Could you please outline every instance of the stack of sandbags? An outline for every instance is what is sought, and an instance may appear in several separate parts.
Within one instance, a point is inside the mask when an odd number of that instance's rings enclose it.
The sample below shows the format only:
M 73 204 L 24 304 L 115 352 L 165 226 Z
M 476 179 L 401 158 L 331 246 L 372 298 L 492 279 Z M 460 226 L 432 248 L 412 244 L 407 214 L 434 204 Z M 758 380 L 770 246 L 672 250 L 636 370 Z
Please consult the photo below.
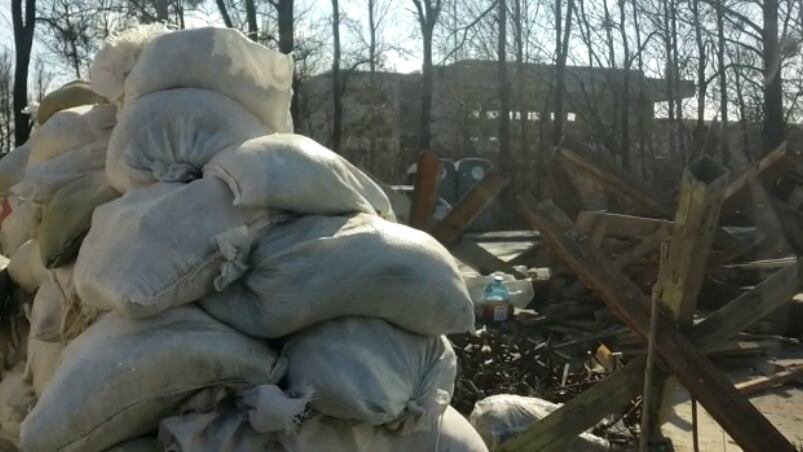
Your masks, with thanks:
M 0 191 L 6 179 L 14 198 L 35 207 L 11 257 L 12 277 L 28 296 L 27 362 L 17 371 L 30 396 L 11 419 L 8 437 L 30 451 L 305 451 L 488 450 L 468 422 L 449 407 L 458 363 L 446 335 L 474 330 L 473 304 L 451 254 L 428 234 L 399 224 L 382 187 L 346 160 L 312 140 L 293 134 L 289 111 L 293 59 L 253 43 L 236 30 L 208 28 L 171 32 L 150 25 L 113 38 L 92 64 L 91 86 L 114 104 L 73 107 L 52 114 L 35 133 L 28 153 L 22 176 L 4 168 L 19 168 L 18 159 L 0 160 Z

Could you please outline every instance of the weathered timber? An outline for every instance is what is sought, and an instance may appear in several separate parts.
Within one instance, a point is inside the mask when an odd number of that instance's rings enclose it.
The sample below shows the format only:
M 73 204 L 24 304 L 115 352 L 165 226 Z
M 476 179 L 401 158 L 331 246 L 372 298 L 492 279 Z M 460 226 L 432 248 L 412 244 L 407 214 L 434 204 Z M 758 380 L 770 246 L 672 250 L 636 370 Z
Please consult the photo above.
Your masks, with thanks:
M 504 261 L 472 240 L 465 237 L 460 237 L 450 248 L 451 253 L 457 258 L 474 269 L 483 274 L 488 274 L 497 271 L 502 271 L 513 275 L 521 279 L 527 278 L 527 275 L 515 269 L 512 264 Z
M 667 318 L 662 315 L 656 321 L 656 350 L 659 358 L 665 366 L 707 410 L 741 447 L 747 451 L 795 451 L 794 447 L 761 414 L 753 405 L 737 392 L 731 383 L 688 339 L 675 329 Z M 597 249 L 588 245 L 587 240 L 574 226 L 572 222 L 551 201 L 538 205 L 530 195 L 519 196 L 524 217 L 532 226 L 540 232 L 544 240 L 610 308 L 626 324 L 641 336 L 646 337 L 648 333 L 649 317 L 648 301 L 643 293 Z
M 584 431 L 594 426 L 609 414 L 621 411 L 631 399 L 640 394 L 643 384 L 643 371 L 646 360 L 644 355 L 631 361 L 623 368 L 603 381 L 569 401 L 557 410 L 505 444 L 506 450 L 519 451 L 559 452 L 566 449 L 562 446 Z M 725 343 L 732 337 L 790 300 L 803 286 L 803 259 L 791 264 L 707 317 L 691 329 L 690 336 L 693 343 L 702 350 L 713 350 Z M 549 445 L 539 442 L 542 437 L 551 438 Z M 597 385 L 607 384 L 597 391 Z
M 509 182 L 509 180 L 496 171 L 493 171 L 473 187 L 454 207 L 445 218 L 434 226 L 431 232 L 433 236 L 446 246 L 453 244 L 463 232 L 498 195 Z
M 541 173 L 543 177 L 543 185 L 546 192 L 546 196 L 554 201 L 570 218 L 574 219 L 583 208 L 582 196 L 577 188 L 574 184 L 568 170 L 564 164 L 556 158 L 553 157 Z
M 558 155 L 562 160 L 589 173 L 617 194 L 623 195 L 634 201 L 645 214 L 666 218 L 671 217 L 671 199 L 648 186 L 636 176 L 622 169 L 616 164 L 605 159 L 597 153 L 590 151 L 581 151 L 579 144 L 561 144 Z
M 645 237 L 656 232 L 659 228 L 668 234 L 673 223 L 671 220 L 642 217 L 607 212 L 605 211 L 583 211 L 578 214 L 576 222 L 579 230 L 586 233 L 591 233 L 597 228 L 599 224 L 605 224 L 607 234 L 613 237 L 626 238 L 636 238 Z
M 785 165 L 787 153 L 787 148 L 786 141 L 731 180 L 725 191 L 725 201 L 722 208 L 722 214 L 725 215 L 729 214 L 740 208 L 749 199 L 750 195 L 749 185 L 761 179 L 768 174 L 775 173 Z
M 796 381 L 803 376 L 803 365 L 791 366 L 774 374 L 767 376 L 761 376 L 736 384 L 735 387 L 743 394 L 748 395 L 778 386 L 790 381 Z
M 618 268 L 622 269 L 649 253 L 658 247 L 661 243 L 669 241 L 670 235 L 663 229 L 659 229 L 659 230 L 646 237 L 624 252 L 619 254 L 614 261 Z
M 424 150 L 419 156 L 417 163 L 413 199 L 409 220 L 410 226 L 423 230 L 429 230 L 434 212 L 437 204 L 439 193 L 439 186 L 441 175 L 441 160 L 439 156 L 430 150 Z

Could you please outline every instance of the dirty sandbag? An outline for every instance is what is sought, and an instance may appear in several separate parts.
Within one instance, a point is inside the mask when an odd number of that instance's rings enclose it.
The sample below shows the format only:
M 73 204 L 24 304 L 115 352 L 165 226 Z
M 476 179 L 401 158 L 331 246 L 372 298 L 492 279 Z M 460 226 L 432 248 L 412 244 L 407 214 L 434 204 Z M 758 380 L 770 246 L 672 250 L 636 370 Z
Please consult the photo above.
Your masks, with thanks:
M 324 320 L 347 316 L 379 317 L 410 331 L 430 336 L 473 331 L 474 323 L 473 306 L 453 257 L 442 245 L 426 233 L 367 214 L 351 216 L 305 216 L 291 222 L 272 227 L 260 235 L 249 259 L 248 269 L 241 280 L 235 281 L 222 291 L 211 294 L 201 302 L 202 307 L 214 317 L 249 335 L 270 338 L 282 337 Z
M 453 392 L 456 373 L 456 357 L 446 337 L 426 337 L 404 331 L 382 320 L 365 318 L 345 318 L 321 323 L 293 336 L 281 354 L 288 362 L 287 380 L 290 394 L 310 394 L 310 408 L 327 416 L 364 422 L 373 425 L 386 425 L 392 430 L 408 432 L 430 428 L 448 406 Z
M 170 452 L 216 452 L 220 451 L 239 452 L 266 451 L 270 450 L 278 433 L 293 430 L 296 426 L 299 418 L 304 415 L 307 399 L 291 399 L 275 385 L 260 385 L 236 394 L 222 394 L 216 389 L 208 389 L 197 394 L 193 399 L 202 399 L 201 401 L 191 400 L 180 408 L 180 414 L 163 420 L 160 424 L 159 438 L 166 450 Z
M 9 276 L 13 282 L 25 292 L 31 294 L 35 293 L 47 276 L 48 271 L 41 262 L 38 242 L 34 238 L 24 243 L 11 257 L 8 267 Z
M 114 34 L 105 40 L 104 44 L 96 54 L 91 63 L 89 76 L 92 90 L 108 99 L 116 104 L 121 104 L 124 93 L 124 85 L 126 76 L 130 73 L 143 49 L 154 37 L 168 32 L 167 28 L 161 23 L 152 23 L 154 24 L 138 25 Z
M 39 451 L 53 450 L 91 452 L 101 451 L 115 444 L 156 430 L 160 420 L 171 415 L 182 402 L 200 389 L 217 386 L 245 388 L 260 384 L 275 383 L 281 376 L 282 366 L 278 365 L 276 355 L 262 342 L 242 335 L 208 316 L 194 306 L 182 306 L 167 311 L 158 316 L 145 320 L 133 320 L 115 312 L 108 313 L 67 346 L 63 352 L 55 373 L 33 410 L 22 424 L 21 444 L 24 450 Z
M 91 225 L 92 214 L 97 207 L 118 198 L 120 194 L 108 183 L 104 170 L 85 175 L 57 191 L 43 210 L 41 222 L 36 234 L 39 245 L 41 260 L 46 268 L 57 268 L 73 262 L 77 256 L 81 244 Z
M 35 203 L 21 199 L 14 195 L 10 195 L 6 199 L 8 207 L 11 211 L 2 222 L 0 225 L 0 243 L 4 255 L 13 257 L 17 250 L 26 242 L 32 238 L 41 218 L 41 206 Z
M 164 452 L 164 448 L 162 448 L 158 440 L 153 436 L 143 436 L 122 442 L 105 450 L 104 452 Z
M 289 109 L 291 100 L 294 63 L 292 55 L 281 53 L 254 42 L 235 29 L 229 28 L 204 27 L 177 31 L 157 36 L 145 48 L 125 81 L 125 102 L 153 92 L 174 88 L 199 88 L 218 92 L 241 104 L 273 132 L 293 132 L 293 127 Z
M 67 152 L 45 162 L 27 166 L 25 177 L 11 188 L 11 192 L 18 196 L 19 198 L 41 204 L 45 204 L 50 201 L 57 191 L 69 184 L 93 172 L 103 171 L 105 164 L 108 141 L 104 138 Z
M 59 342 L 47 342 L 34 339 L 29 336 L 27 348 L 27 359 L 25 365 L 25 382 L 31 385 L 36 395 L 41 396 L 54 375 L 60 357 L 66 344 Z
M 75 285 L 78 295 L 85 304 L 103 310 L 116 309 L 131 317 L 142 318 L 154 315 L 171 307 L 195 301 L 212 292 L 214 280 L 221 278 L 235 279 L 244 271 L 254 234 L 268 222 L 267 210 L 233 207 L 230 190 L 217 179 L 199 179 L 188 184 L 161 183 L 145 188 L 132 190 L 121 197 L 94 210 L 91 227 L 82 244 L 75 265 Z
M 109 103 L 106 99 L 93 91 L 88 82 L 81 80 L 73 80 L 44 96 L 39 105 L 36 112 L 36 118 L 37 124 L 42 125 L 57 112 L 77 106 Z
M 30 139 L 31 149 L 28 161 L 28 167 L 45 162 L 69 151 L 98 142 L 107 142 L 116 121 L 116 107 L 109 105 L 85 105 L 60 111 L 55 114 L 44 124 L 33 132 Z
M 126 104 L 120 112 L 119 121 L 111 136 L 106 166 L 109 179 L 113 186 L 123 193 L 132 188 L 150 185 L 157 181 L 168 182 L 186 182 L 200 177 L 203 167 L 220 151 L 237 146 L 249 139 L 267 134 L 271 131 L 255 117 L 240 105 L 223 95 L 209 90 L 187 88 L 161 91 L 145 95 Z
M 53 270 L 48 270 L 37 291 L 30 311 L 30 337 L 41 341 L 52 342 L 60 342 L 63 323 L 71 299 L 76 296 L 73 286 L 73 266 L 68 266 Z
M 445 452 L 488 452 L 488 449 L 478 434 L 465 418 L 452 407 L 447 407 L 446 411 L 433 428 L 405 435 L 394 434 L 383 427 L 375 427 L 364 423 L 355 425 L 344 421 L 323 416 L 315 416 L 303 422 L 297 432 L 279 437 L 282 452 L 299 452 L 320 451 L 322 443 L 326 445 L 326 452 L 396 452 L 400 451 Z
M 20 181 L 25 175 L 25 170 L 29 156 L 31 147 L 29 142 L 16 148 L 0 158 L 0 196 L 5 196 L 9 194 L 11 187 Z
M 32 408 L 36 400 L 33 390 L 24 380 L 24 365 L 21 363 L 8 373 L 5 374 L 0 384 L 0 439 L 7 441 L 18 447 L 20 442 L 20 426 L 26 416 Z
M 376 213 L 387 219 L 395 219 L 388 199 L 382 189 L 368 176 L 341 156 L 305 136 L 293 134 L 274 134 L 247 141 L 241 147 L 219 154 L 204 169 L 204 175 L 212 175 L 225 181 L 234 194 L 234 204 L 255 207 L 265 207 L 304 214 L 346 214 L 359 212 Z
M 512 437 L 526 430 L 534 424 L 547 416 L 562 405 L 541 399 L 508 394 L 501 394 L 488 397 L 484 399 L 477 401 L 470 416 L 470 421 L 490 448 L 494 449 Z M 608 441 L 587 432 L 580 435 L 568 445 L 567 452 L 599 452 L 608 451 L 610 446 Z

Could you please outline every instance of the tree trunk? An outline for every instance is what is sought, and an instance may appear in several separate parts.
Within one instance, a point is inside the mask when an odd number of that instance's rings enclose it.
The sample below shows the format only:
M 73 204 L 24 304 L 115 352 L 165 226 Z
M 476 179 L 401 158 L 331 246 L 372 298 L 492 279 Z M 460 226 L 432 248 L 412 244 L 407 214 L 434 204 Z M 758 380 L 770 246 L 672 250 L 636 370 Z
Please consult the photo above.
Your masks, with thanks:
M 700 0 L 691 0 L 691 6 L 694 25 L 695 41 L 698 55 L 697 68 L 697 115 L 695 129 L 695 152 L 701 151 L 704 144 L 704 138 L 705 134 L 704 129 L 705 97 L 707 89 L 706 80 L 706 65 L 707 65 L 705 48 L 702 36 L 702 25 L 700 15 Z
M 154 0 L 154 6 L 156 13 L 156 19 L 158 22 L 167 23 L 169 22 L 169 13 L 168 0 Z
M 619 157 L 623 163 L 624 159 L 621 148 L 616 143 L 619 127 L 621 105 L 619 95 L 617 95 L 612 98 L 611 106 L 612 110 L 611 115 L 610 127 L 605 129 L 605 145 L 608 150 Z M 607 2 L 603 0 L 604 22 L 604 26 L 606 34 L 606 41 L 608 49 L 608 67 L 613 68 L 617 68 L 615 48 L 612 31 L 613 25 Z M 611 80 L 612 76 L 607 75 L 608 88 L 615 92 L 619 89 L 618 80 Z M 606 110 L 605 114 L 609 114 Z
M 507 62 L 507 9 L 506 0 L 497 0 L 498 14 L 498 44 L 497 48 L 498 58 L 498 93 L 500 102 L 499 115 L 499 154 L 500 166 L 503 175 L 510 178 L 512 171 L 513 164 L 510 152 L 510 86 L 508 77 Z
M 557 55 L 556 73 L 554 99 L 554 117 L 552 141 L 555 146 L 559 143 L 563 135 L 564 122 L 565 118 L 564 107 L 565 76 L 568 51 L 568 43 L 570 34 L 573 10 L 574 4 L 574 0 L 568 0 L 566 17 L 565 22 L 565 30 L 561 32 L 561 26 L 556 27 L 558 40 L 556 41 Z M 561 1 L 558 0 L 556 4 L 556 15 L 557 23 L 560 24 L 561 20 Z
M 520 134 L 520 149 L 517 161 L 523 166 L 522 176 L 526 175 L 529 171 L 529 120 L 528 116 L 529 110 L 527 102 L 525 72 L 524 49 L 524 41 L 523 36 L 524 20 L 522 12 L 522 0 L 514 0 L 516 57 L 517 83 L 517 92 L 519 114 Z M 522 185 L 516 185 L 516 192 L 521 192 L 523 182 L 529 178 L 524 177 L 520 177 L 516 179 Z
M 25 0 L 25 9 L 23 13 L 22 0 L 11 0 L 13 29 L 14 29 L 15 55 L 15 68 L 13 102 L 15 130 L 15 145 L 20 146 L 26 142 L 29 137 L 31 128 L 30 115 L 22 111 L 28 106 L 28 75 L 35 24 L 35 0 Z
M 719 140 L 722 164 L 727 167 L 730 165 L 730 151 L 728 127 L 728 106 L 727 77 L 725 65 L 725 49 L 726 43 L 724 33 L 724 9 L 722 3 L 725 0 L 718 0 L 716 5 L 717 27 L 717 62 L 719 75 L 720 107 L 720 140 Z
M 778 0 L 764 0 L 763 7 L 763 14 L 764 24 L 762 37 L 763 45 L 763 62 L 765 91 L 764 96 L 762 132 L 762 152 L 766 153 L 777 147 L 785 138 L 785 128 L 782 102 L 783 98 L 781 68 L 781 60 L 778 33 Z
M 621 145 L 622 164 L 624 168 L 629 169 L 631 165 L 630 160 L 630 139 L 629 116 L 631 103 L 630 98 L 630 58 L 629 43 L 626 31 L 626 15 L 625 8 L 627 3 L 623 0 L 619 0 L 620 16 L 620 28 L 623 47 L 623 102 L 621 122 L 622 132 Z
M 675 94 L 679 93 L 680 74 L 679 63 L 678 38 L 677 25 L 677 4 L 678 0 L 669 0 L 670 16 L 672 51 L 673 52 L 672 63 L 674 90 Z M 675 129 L 673 133 L 675 133 L 677 142 L 681 148 L 682 155 L 684 164 L 688 163 L 688 160 L 685 146 L 681 139 L 682 137 L 680 132 L 683 128 L 683 99 L 678 95 L 675 102 L 676 114 Z
M 377 40 L 377 36 L 378 26 L 376 22 L 376 0 L 368 0 L 369 43 L 369 57 L 370 87 L 372 96 L 376 95 L 378 91 L 376 81 Z M 375 125 L 375 119 L 379 113 L 376 107 L 373 103 L 370 107 L 370 115 L 371 121 L 369 125 L 369 148 L 366 153 L 365 158 L 365 165 L 372 174 L 376 172 L 373 166 L 373 153 L 377 151 L 376 139 L 377 133 Z
M 289 54 L 294 50 L 294 0 L 278 0 L 275 4 L 277 9 L 279 36 L 279 49 L 282 53 Z M 300 85 L 300 75 L 297 70 L 294 73 L 292 87 L 294 94 L 291 100 L 291 116 L 294 124 L 300 124 L 300 111 L 298 101 L 298 96 Z
M 332 75 L 333 119 L 333 126 L 331 138 L 331 147 L 334 152 L 340 153 L 342 126 L 342 111 L 343 113 L 342 100 L 343 88 L 341 83 L 340 68 L 341 51 L 340 44 L 340 22 L 338 0 L 332 0 L 332 12 L 333 52 Z
M 226 5 L 224 0 L 215 0 L 220 14 L 226 27 L 230 28 L 234 27 L 231 19 Z
M 663 2 L 664 10 L 664 38 L 666 58 L 666 67 L 665 71 L 668 102 L 668 125 L 667 129 L 668 135 L 669 152 L 670 158 L 675 158 L 677 152 L 675 128 L 675 84 L 674 80 L 675 72 L 673 68 L 674 62 L 673 63 L 672 41 L 670 21 L 670 12 L 669 3 L 676 1 L 674 0 L 666 0 Z
M 638 50 L 637 57 L 637 63 L 639 72 L 637 101 L 638 105 L 637 123 L 638 131 L 638 145 L 641 171 L 642 177 L 646 180 L 648 179 L 646 147 L 645 143 L 647 134 L 645 116 L 647 112 L 641 110 L 647 107 L 647 103 L 645 90 L 643 52 L 637 1 L 633 0 L 633 21 L 635 32 L 636 42 L 636 46 Z M 654 112 L 650 111 L 650 120 Z
M 256 6 L 254 0 L 245 0 L 245 6 L 247 25 L 247 36 L 253 41 L 258 42 L 258 27 Z
M 734 73 L 734 87 L 736 92 L 739 114 L 739 121 L 742 138 L 743 153 L 748 161 L 753 161 L 753 155 L 750 148 L 749 129 L 747 118 L 747 107 L 743 87 L 741 71 L 737 70 Z
M 422 87 L 421 110 L 419 128 L 419 151 L 431 148 L 431 114 L 433 83 L 432 50 L 432 37 L 433 31 L 427 24 L 424 30 L 422 30 L 423 38 L 423 55 L 422 78 Z

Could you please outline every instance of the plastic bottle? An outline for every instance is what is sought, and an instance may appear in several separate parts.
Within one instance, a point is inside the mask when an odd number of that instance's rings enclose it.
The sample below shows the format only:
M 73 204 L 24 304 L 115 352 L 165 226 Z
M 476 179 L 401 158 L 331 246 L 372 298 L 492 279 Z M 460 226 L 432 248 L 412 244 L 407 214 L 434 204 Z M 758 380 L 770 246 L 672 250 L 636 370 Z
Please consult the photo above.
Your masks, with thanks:
M 511 294 L 504 282 L 504 278 L 500 275 L 495 275 L 491 283 L 486 286 L 483 299 L 482 308 L 482 316 L 486 321 L 501 322 L 506 321 L 513 311 L 513 307 L 510 303 Z

